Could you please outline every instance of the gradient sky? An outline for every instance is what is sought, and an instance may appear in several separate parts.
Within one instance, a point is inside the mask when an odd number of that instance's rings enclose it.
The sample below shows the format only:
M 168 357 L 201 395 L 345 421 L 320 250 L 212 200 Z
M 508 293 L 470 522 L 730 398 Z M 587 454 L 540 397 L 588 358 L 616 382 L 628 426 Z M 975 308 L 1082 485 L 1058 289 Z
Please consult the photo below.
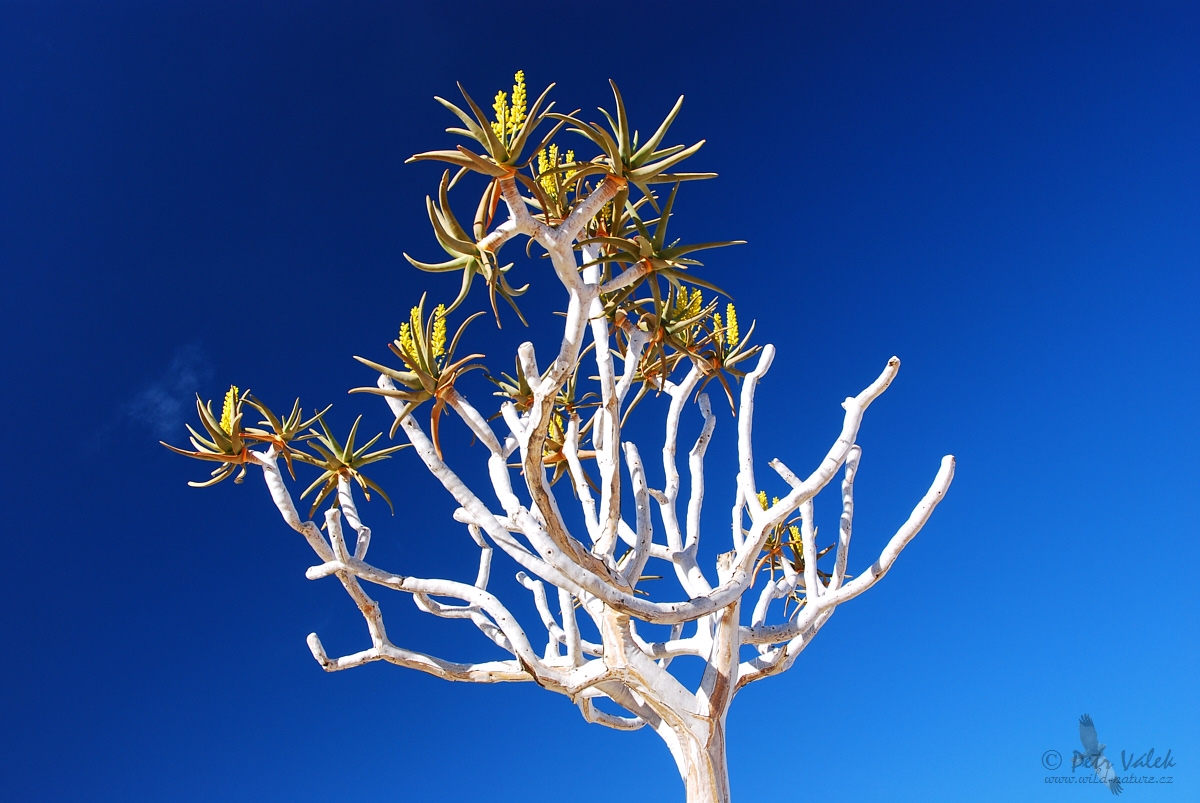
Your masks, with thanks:
M 511 4 L 67 2 L 0 2 L 0 264 L 7 280 L 3 335 L 6 549 L 0 713 L 0 797 L 9 800 L 610 800 L 683 800 L 670 755 L 651 731 L 623 734 L 586 724 L 566 699 L 529 685 L 453 685 L 382 663 L 327 676 L 311 658 L 304 637 L 317 630 L 332 654 L 364 649 L 368 638 L 353 605 L 333 580 L 305 581 L 312 552 L 280 522 L 258 479 L 192 491 L 204 467 L 165 452 L 158 438 L 183 443 L 194 392 L 217 399 L 233 381 L 273 403 L 335 404 L 330 421 L 343 431 L 361 410 L 373 432 L 390 423 L 381 403 L 344 392 L 372 378 L 350 355 L 379 356 L 421 291 L 449 300 L 453 285 L 413 271 L 400 256 L 439 257 L 422 205 L 441 168 L 402 164 L 410 154 L 455 142 L 433 94 L 453 98 L 457 79 L 484 101 L 523 67 L 533 91 L 554 80 L 559 108 L 611 106 L 606 78 L 619 83 L 637 128 L 652 129 L 681 92 L 687 99 L 669 141 L 708 143 L 688 165 L 722 177 L 682 188 L 673 231 L 688 241 L 743 238 L 749 245 L 710 253 L 704 274 L 727 289 L 779 354 L 759 397 L 760 446 L 797 468 L 815 465 L 841 425 L 840 401 L 870 383 L 893 353 L 904 360 L 897 382 L 866 414 L 852 573 L 869 563 L 927 486 L 943 453 L 959 457 L 949 497 L 879 586 L 843 607 L 788 674 L 745 690 L 729 715 L 730 769 L 735 800 L 1104 800 L 1106 789 L 1047 784 L 1043 753 L 1079 749 L 1077 718 L 1090 712 L 1109 754 L 1173 751 L 1173 785 L 1128 785 L 1125 800 L 1200 800 L 1197 394 L 1200 280 L 1200 6 L 1146 2 L 740 3 L 698 11 L 684 4 Z M 378 563 L 402 573 L 474 573 L 465 533 L 446 519 L 453 503 L 405 451 L 377 472 L 399 509 L 368 505 Z M 407 600 L 385 601 L 396 642 L 467 660 L 483 649 L 473 628 L 420 615 Z M 474 345 L 505 371 L 522 332 L 510 316 L 503 331 L 478 321 Z M 536 265 L 520 264 L 514 278 L 535 282 L 527 307 L 560 303 Z M 451 459 L 479 460 L 455 421 L 446 426 Z M 709 493 L 719 539 L 729 492 L 714 485 Z M 720 419 L 713 461 L 729 454 L 729 415 Z

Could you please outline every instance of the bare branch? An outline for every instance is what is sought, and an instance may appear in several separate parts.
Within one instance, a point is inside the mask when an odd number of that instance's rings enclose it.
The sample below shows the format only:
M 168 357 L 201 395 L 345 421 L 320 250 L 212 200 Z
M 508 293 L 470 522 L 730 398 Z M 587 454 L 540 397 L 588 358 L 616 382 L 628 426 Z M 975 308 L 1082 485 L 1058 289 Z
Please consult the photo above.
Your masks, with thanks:
M 578 706 L 585 720 L 591 723 L 603 725 L 613 729 L 627 731 L 635 731 L 645 726 L 646 722 L 640 717 L 622 717 L 604 712 L 596 708 L 591 699 L 579 699 Z
M 876 562 L 866 571 L 822 600 L 822 607 L 840 604 L 864 592 L 878 581 L 891 567 L 901 551 L 922 528 L 944 496 L 953 478 L 955 467 L 954 456 L 945 456 L 942 461 L 940 468 L 931 486 L 905 523 L 891 539 Z
M 854 508 L 853 486 L 861 454 L 861 448 L 856 444 L 848 453 L 845 463 L 845 473 L 842 485 L 843 503 L 843 510 L 839 526 L 839 539 L 835 562 L 835 566 L 829 586 L 832 591 L 840 588 L 845 578 L 849 547 L 851 538 Z
M 846 584 L 819 597 L 810 595 L 801 613 L 795 621 L 781 625 L 764 625 L 741 629 L 744 643 L 769 644 L 784 642 L 801 635 L 825 612 L 870 588 L 888 571 L 903 548 L 918 533 L 946 492 L 953 477 L 955 462 L 953 456 L 946 456 L 931 486 L 905 523 L 891 539 L 876 562 L 865 572 Z
M 636 446 L 633 442 L 627 440 L 624 444 L 627 466 L 630 473 L 636 511 L 636 541 L 625 561 L 624 576 L 627 586 L 635 587 L 642 573 L 649 555 L 652 536 L 650 514 L 650 503 L 643 464 Z
M 614 198 L 619 191 L 623 181 L 612 176 L 605 176 L 584 202 L 576 207 L 567 218 L 556 229 L 554 236 L 560 247 L 570 247 L 587 224 L 603 207 L 606 203 Z
M 530 213 L 525 199 L 521 197 L 515 178 L 510 176 L 499 179 L 502 195 L 509 210 L 510 218 L 517 232 L 522 233 L 533 238 L 545 247 L 550 248 L 554 244 L 552 228 L 534 218 Z
M 272 499 L 287 524 L 305 537 L 313 551 L 324 560 L 332 560 L 332 552 L 317 526 L 311 521 L 302 521 L 296 509 L 290 493 L 287 488 L 278 469 L 276 452 L 273 446 L 262 452 L 250 452 L 263 469 L 265 481 Z
M 600 538 L 600 531 L 595 500 L 592 496 L 579 455 L 580 424 L 578 415 L 574 414 L 568 419 L 563 448 L 563 454 L 568 463 L 569 473 L 584 514 L 586 528 L 593 543 Z
M 498 226 L 477 243 L 478 249 L 488 251 L 494 254 L 510 239 L 520 233 L 520 228 L 513 217 Z
M 814 510 L 813 499 L 808 499 L 801 506 L 801 527 L 802 549 L 804 561 L 804 586 L 806 593 L 806 599 L 811 600 L 821 595 L 822 588 L 817 572 L 817 562 L 815 540 Z
M 738 431 L 738 446 L 739 466 L 738 483 L 744 500 L 753 500 L 758 492 L 753 461 L 752 429 L 753 423 L 754 397 L 758 382 L 770 367 L 775 354 L 774 347 L 768 344 L 763 349 L 756 368 L 746 375 L 742 385 Z M 761 516 L 752 503 L 749 507 L 753 521 Z

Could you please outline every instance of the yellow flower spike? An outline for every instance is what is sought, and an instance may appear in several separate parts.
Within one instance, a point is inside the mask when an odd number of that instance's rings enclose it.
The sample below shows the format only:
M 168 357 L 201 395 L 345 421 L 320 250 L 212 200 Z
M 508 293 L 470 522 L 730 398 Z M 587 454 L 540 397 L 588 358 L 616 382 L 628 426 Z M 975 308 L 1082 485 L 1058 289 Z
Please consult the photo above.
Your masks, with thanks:
M 220 422 L 220 427 L 227 435 L 232 433 L 232 428 L 235 411 L 235 407 L 239 394 L 239 390 L 236 385 L 231 385 L 230 389 L 225 395 Z
M 735 307 L 731 302 L 727 306 L 727 319 L 726 336 L 730 347 L 736 347 L 739 341 L 739 333 Z
M 725 331 L 723 327 L 722 318 L 720 313 L 714 313 L 713 320 L 714 338 L 718 344 L 723 345 L 725 344 Z
M 779 497 L 775 496 L 776 497 L 772 497 L 772 504 L 778 504 L 779 500 Z
M 513 87 L 512 102 L 506 123 L 506 132 L 511 135 L 517 131 L 525 120 L 527 109 L 527 100 L 524 74 L 523 70 L 517 72 L 514 77 L 515 83 Z
M 699 315 L 703 307 L 702 291 L 698 288 L 693 288 L 692 292 L 689 299 L 686 313 L 686 317 L 690 318 Z
M 600 212 L 597 216 L 598 220 L 604 221 L 607 228 L 611 228 L 614 220 L 614 212 L 615 208 L 613 202 L 609 201 L 602 207 Z
M 497 93 L 493 104 L 493 108 L 496 114 L 496 119 L 491 125 L 494 132 L 497 136 L 503 138 L 505 132 L 505 128 L 507 107 L 507 94 L 502 90 Z
M 410 311 L 410 317 L 408 322 L 401 323 L 399 333 L 399 342 L 401 350 L 411 358 L 416 359 L 417 350 L 414 338 L 414 333 L 422 332 L 422 323 L 419 316 L 420 306 L 413 306 Z
M 542 187 L 552 199 L 557 197 L 556 182 L 556 176 L 549 172 L 558 166 L 559 149 L 557 145 L 551 144 L 544 152 L 539 154 L 539 180 Z
M 789 531 L 794 541 L 795 540 L 800 540 L 801 538 L 799 527 L 795 525 L 789 525 Z
M 681 287 L 675 301 L 675 311 L 679 318 L 687 317 L 685 316 L 688 304 L 687 298 L 688 292 L 686 287 Z
M 569 164 L 575 162 L 575 155 L 573 150 L 568 149 L 565 156 L 564 163 Z
M 765 491 L 758 491 L 757 498 L 763 510 L 768 510 L 767 496 Z
M 399 337 L 400 347 L 407 355 L 412 356 L 414 352 L 414 345 L 412 336 L 410 323 L 406 322 L 401 324 L 399 331 Z
M 508 94 L 501 90 L 496 95 L 492 106 L 496 116 L 495 121 L 491 122 L 491 127 L 496 136 L 503 142 L 515 135 L 525 121 L 527 114 L 527 95 L 523 71 L 518 71 L 514 77 L 515 83 L 512 90 L 512 99 L 510 104 Z
M 438 304 L 434 311 L 434 319 L 432 335 L 432 345 L 433 355 L 435 359 L 444 356 L 446 343 L 446 315 L 447 311 L 444 304 Z

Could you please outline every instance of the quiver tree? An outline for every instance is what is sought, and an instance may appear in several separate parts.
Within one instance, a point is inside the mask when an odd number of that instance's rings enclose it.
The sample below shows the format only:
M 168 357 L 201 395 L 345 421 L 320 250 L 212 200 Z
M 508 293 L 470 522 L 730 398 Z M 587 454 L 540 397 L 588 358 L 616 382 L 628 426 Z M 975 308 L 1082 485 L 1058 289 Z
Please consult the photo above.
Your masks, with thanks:
M 900 361 L 893 357 L 869 386 L 845 400 L 841 433 L 812 471 L 798 474 L 776 458 L 767 464 L 788 490 L 768 502 L 753 449 L 755 392 L 776 356 L 773 346 L 751 346 L 731 303 L 721 309 L 701 293 L 719 291 L 696 274 L 695 252 L 733 243 L 680 244 L 665 237 L 680 184 L 713 175 L 676 170 L 702 146 L 662 145 L 683 98 L 646 141 L 633 132 L 614 84 L 615 110 L 599 124 L 552 111 L 544 93 L 529 105 L 521 72 L 510 98 L 501 92 L 488 115 L 463 91 L 466 108 L 438 99 L 462 124 L 448 130 L 468 143 L 412 157 L 450 164 L 427 208 L 435 237 L 450 259 L 427 263 L 408 257 L 419 270 L 462 272 L 461 292 L 448 306 L 416 304 L 382 362 L 358 357 L 379 376 L 374 386 L 353 389 L 383 397 L 407 443 L 375 449 L 380 434 L 359 446 L 357 419 L 343 444 L 325 424 L 325 410 L 304 421 L 298 401 L 283 420 L 257 399 L 231 388 L 219 419 L 208 404 L 197 403 L 204 434 L 192 428 L 192 457 L 219 463 L 207 485 L 258 468 L 284 521 L 303 536 L 318 556 L 307 578 L 337 577 L 364 616 L 371 644 L 359 653 L 331 658 L 314 632 L 308 639 L 313 656 L 329 672 L 382 660 L 451 680 L 484 683 L 530 681 L 569 697 L 588 721 L 619 730 L 653 729 L 670 748 L 692 803 L 729 800 L 724 729 L 730 704 L 740 688 L 787 670 L 840 605 L 875 585 L 925 523 L 951 483 L 955 460 L 945 456 L 930 488 L 873 563 L 848 574 L 859 448 L 855 440 L 865 412 L 896 376 Z M 384 492 L 362 470 L 407 446 L 459 505 L 453 515 L 480 550 L 474 583 L 408 576 L 369 563 L 371 531 L 358 512 L 358 498 Z M 511 284 L 499 252 L 518 237 L 539 251 L 567 295 L 561 339 L 554 353 L 538 355 L 529 341 L 518 348 L 514 374 L 488 375 L 504 401 L 490 420 L 457 386 L 483 355 L 458 356 L 468 322 L 485 313 L 501 322 L 497 296 L 516 310 L 524 288 Z M 404 648 L 393 640 L 367 587 L 410 594 L 420 610 L 441 618 L 468 619 L 506 658 L 458 663 Z M 719 417 L 705 391 L 714 388 L 729 402 L 736 428 L 737 476 L 722 498 L 731 520 L 706 536 L 719 544 L 714 568 L 700 565 L 705 479 L 705 454 Z M 469 429 L 486 460 L 491 489 L 467 487 L 442 453 L 438 430 L 450 411 Z M 629 438 L 629 415 L 647 394 L 666 398 L 660 486 L 652 488 L 641 448 Z M 542 637 L 530 632 L 488 587 L 496 549 L 518 564 L 517 579 L 532 596 Z M 841 518 L 836 536 L 821 540 L 814 522 L 814 498 L 841 474 Z M 469 231 L 450 209 L 450 192 L 470 173 L 485 177 Z M 286 480 L 298 463 L 320 471 L 300 497 L 314 496 L 308 517 L 322 510 L 321 525 L 302 516 Z M 467 301 L 476 275 L 486 286 L 489 310 L 465 318 L 449 337 L 450 318 Z M 688 686 L 671 666 L 682 655 L 702 660 L 700 681 Z M 247 405 L 264 418 L 257 427 L 242 423 Z M 562 134 L 578 139 L 571 151 L 552 141 Z M 679 591 L 652 581 L 672 575 Z

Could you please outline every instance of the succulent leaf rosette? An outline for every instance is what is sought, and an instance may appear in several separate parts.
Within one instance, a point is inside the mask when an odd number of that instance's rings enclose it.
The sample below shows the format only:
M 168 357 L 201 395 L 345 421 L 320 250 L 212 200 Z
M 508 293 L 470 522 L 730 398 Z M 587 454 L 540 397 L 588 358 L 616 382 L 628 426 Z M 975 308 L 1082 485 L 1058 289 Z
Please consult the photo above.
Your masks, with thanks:
M 392 436 L 405 416 L 425 401 L 434 400 L 431 418 L 433 440 L 440 456 L 439 428 L 441 413 L 453 399 L 455 384 L 465 373 L 485 367 L 469 361 L 485 356 L 477 353 L 455 360 L 454 355 L 461 337 L 470 322 L 485 313 L 478 312 L 468 317 L 459 327 L 447 347 L 447 308 L 439 303 L 428 316 L 424 315 L 425 295 L 411 310 L 409 320 L 401 324 L 397 338 L 388 347 L 403 363 L 405 369 L 399 370 L 356 356 L 358 361 L 399 383 L 404 389 L 364 387 L 352 389 L 352 393 L 368 393 L 401 399 L 405 405 L 392 427 Z

